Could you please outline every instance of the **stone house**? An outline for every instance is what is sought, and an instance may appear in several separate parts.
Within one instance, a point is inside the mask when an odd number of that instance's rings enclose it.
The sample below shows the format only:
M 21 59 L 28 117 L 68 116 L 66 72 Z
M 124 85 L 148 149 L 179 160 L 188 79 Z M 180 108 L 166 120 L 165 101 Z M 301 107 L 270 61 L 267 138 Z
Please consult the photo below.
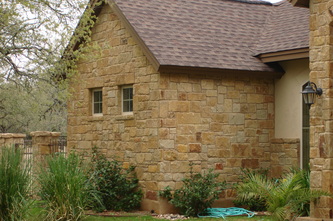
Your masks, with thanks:
M 272 176 L 277 176 L 292 166 L 307 167 L 309 160 L 309 109 L 303 102 L 300 92 L 309 79 L 308 9 L 294 7 L 287 1 L 274 5 L 262 1 L 250 0 L 110 0 L 95 9 L 98 19 L 92 30 L 92 42 L 98 44 L 100 48 L 78 62 L 79 75 L 72 81 L 73 95 L 68 106 L 68 147 L 88 152 L 95 145 L 110 158 L 114 157 L 123 162 L 124 168 L 134 164 L 144 193 L 142 209 L 163 213 L 168 211 L 157 193 L 168 185 L 177 189 L 181 184 L 181 180 L 189 171 L 189 162 L 193 163 L 194 172 L 201 172 L 211 168 L 220 174 L 220 179 L 232 183 L 237 181 L 241 168 L 270 168 Z M 231 205 L 232 191 L 226 191 L 224 198 L 219 202 L 219 206 Z
M 333 31 L 333 0 L 327 0 L 318 1 L 310 0 L 290 0 L 291 3 L 298 7 L 308 8 L 310 10 L 309 41 L 310 58 L 309 63 L 310 70 L 309 77 L 310 81 L 314 83 L 323 90 L 323 94 L 310 109 L 310 150 L 311 188 L 316 189 L 322 189 L 333 194 L 333 153 L 332 149 L 333 137 L 333 129 L 332 125 L 333 119 L 333 89 L 332 85 L 333 81 L 333 39 L 332 35 Z M 311 205 L 311 210 L 310 217 L 304 218 L 299 218 L 299 220 L 311 220 L 316 221 L 327 220 L 333 220 L 333 198 L 323 197 Z

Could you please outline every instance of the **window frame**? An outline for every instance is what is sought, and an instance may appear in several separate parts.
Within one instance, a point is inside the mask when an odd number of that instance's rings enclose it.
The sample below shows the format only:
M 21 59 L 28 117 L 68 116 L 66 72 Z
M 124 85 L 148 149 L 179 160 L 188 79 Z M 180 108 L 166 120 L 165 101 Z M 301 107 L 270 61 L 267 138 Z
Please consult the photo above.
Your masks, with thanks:
M 133 85 L 126 85 L 121 87 L 121 111 L 123 115 L 132 115 L 133 113 L 133 109 L 134 109 L 133 105 L 133 101 L 134 93 Z M 124 95 L 124 90 L 126 90 L 127 89 L 131 89 L 132 94 L 131 94 L 130 98 L 126 98 L 125 100 Z M 124 111 L 125 102 L 130 102 L 130 103 L 129 107 L 130 111 Z
M 103 116 L 103 92 L 102 88 L 93 88 L 95 89 L 91 89 L 91 112 L 92 116 Z M 101 111 L 96 113 L 95 112 L 95 105 L 97 102 L 95 102 L 95 94 L 96 92 L 100 92 L 101 96 L 101 100 L 99 101 L 98 102 L 100 109 L 99 111 Z

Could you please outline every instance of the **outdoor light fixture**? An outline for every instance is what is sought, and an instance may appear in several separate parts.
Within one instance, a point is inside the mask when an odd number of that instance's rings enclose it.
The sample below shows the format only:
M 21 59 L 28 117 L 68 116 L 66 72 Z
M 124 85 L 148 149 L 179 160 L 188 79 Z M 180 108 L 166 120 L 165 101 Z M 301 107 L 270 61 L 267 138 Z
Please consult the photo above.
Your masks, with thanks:
M 312 82 L 308 81 L 308 83 L 307 85 L 302 92 L 302 94 L 305 104 L 309 105 L 310 107 L 313 103 L 314 105 L 316 95 L 321 96 L 323 92 L 321 88 L 317 88 L 316 84 Z

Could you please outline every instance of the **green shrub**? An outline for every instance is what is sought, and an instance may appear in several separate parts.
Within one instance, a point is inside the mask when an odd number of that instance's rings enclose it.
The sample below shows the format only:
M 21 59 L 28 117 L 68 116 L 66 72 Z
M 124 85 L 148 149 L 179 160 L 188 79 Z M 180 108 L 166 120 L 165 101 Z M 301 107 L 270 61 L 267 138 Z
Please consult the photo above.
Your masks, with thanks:
M 197 214 L 203 211 L 207 208 L 211 207 L 212 203 L 219 198 L 219 196 L 226 186 L 226 182 L 221 182 L 217 181 L 218 174 L 213 173 L 210 169 L 208 173 L 201 174 L 201 173 L 194 174 L 192 170 L 192 164 L 191 166 L 190 177 L 182 179 L 183 185 L 180 189 L 175 190 L 173 196 L 171 196 L 171 188 L 167 187 L 164 191 L 159 192 L 159 196 L 169 199 L 170 203 L 180 210 L 181 213 L 187 216 L 197 216 Z
M 84 214 L 84 210 L 90 203 L 90 191 L 87 184 L 87 177 L 82 166 L 82 160 L 76 153 L 70 153 L 67 158 L 63 155 L 59 155 L 47 158 L 47 167 L 42 167 L 38 179 L 40 186 L 40 190 L 39 194 L 42 200 L 46 201 L 46 209 L 45 220 L 80 220 Z
M 128 211 L 139 208 L 142 197 L 142 192 L 139 188 L 139 184 L 134 171 L 135 167 L 131 167 L 128 169 L 123 169 L 117 160 L 108 161 L 104 155 L 98 152 L 96 147 L 93 148 L 92 161 L 92 166 L 91 183 L 93 187 L 97 190 L 101 200 L 102 206 L 98 201 L 92 204 L 93 209 L 98 211 L 107 210 L 124 211 Z
M 266 205 L 266 201 L 262 198 L 256 196 L 252 197 L 245 198 L 241 197 L 238 196 L 233 202 L 236 207 L 240 207 L 244 206 L 248 209 L 252 211 L 266 211 L 267 209 Z M 267 174 L 268 176 L 268 171 L 267 169 L 263 169 L 253 170 L 246 168 L 242 168 L 241 170 L 243 174 L 239 177 L 240 181 L 239 183 L 244 184 L 251 182 L 251 177 L 254 175 L 262 176 L 263 179 L 268 179 Z
M 30 162 L 24 163 L 20 149 L 16 149 L 13 147 L 0 147 L 0 153 L 1 156 L 0 161 L 0 220 L 7 221 L 16 221 L 25 220 L 27 213 L 32 201 L 29 198 L 31 182 L 31 169 Z
M 326 192 L 317 190 L 311 190 L 309 183 L 309 171 L 293 170 L 291 172 L 286 174 L 280 179 L 268 179 L 258 174 L 249 174 L 249 181 L 240 185 L 236 186 L 237 194 L 244 200 L 250 199 L 254 197 L 258 197 L 266 202 L 267 210 L 272 213 L 271 219 L 281 221 L 288 219 L 292 219 L 295 217 L 302 215 L 307 215 L 310 201 L 322 196 L 330 196 L 330 194 Z

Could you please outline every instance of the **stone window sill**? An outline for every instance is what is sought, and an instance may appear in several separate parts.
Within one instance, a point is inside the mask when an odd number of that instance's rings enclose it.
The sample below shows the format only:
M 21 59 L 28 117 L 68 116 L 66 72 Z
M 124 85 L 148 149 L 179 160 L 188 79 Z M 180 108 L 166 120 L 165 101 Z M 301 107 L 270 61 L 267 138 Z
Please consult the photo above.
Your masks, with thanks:
M 104 116 L 90 116 L 88 119 L 89 122 L 98 121 L 103 121 L 104 120 Z
M 134 119 L 134 115 L 132 114 L 128 114 L 130 115 L 119 115 L 114 118 L 117 120 L 133 120 Z

